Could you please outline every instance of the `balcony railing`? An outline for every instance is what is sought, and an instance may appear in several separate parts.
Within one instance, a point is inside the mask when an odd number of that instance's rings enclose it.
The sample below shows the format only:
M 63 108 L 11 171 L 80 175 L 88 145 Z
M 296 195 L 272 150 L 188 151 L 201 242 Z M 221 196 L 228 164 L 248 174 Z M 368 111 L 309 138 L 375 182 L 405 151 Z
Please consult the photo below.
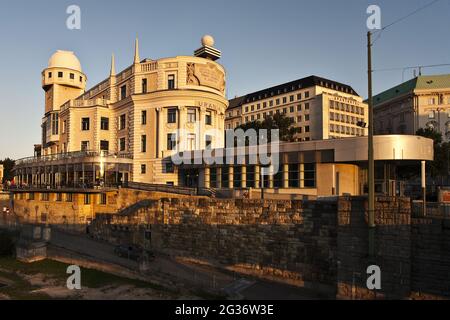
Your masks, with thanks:
M 20 159 L 16 161 L 15 165 L 18 166 L 26 164 L 31 164 L 40 162 L 73 159 L 92 157 L 116 158 L 125 159 L 132 159 L 132 153 L 114 153 L 106 151 L 76 151 L 74 152 L 70 152 L 39 156 L 29 157 Z

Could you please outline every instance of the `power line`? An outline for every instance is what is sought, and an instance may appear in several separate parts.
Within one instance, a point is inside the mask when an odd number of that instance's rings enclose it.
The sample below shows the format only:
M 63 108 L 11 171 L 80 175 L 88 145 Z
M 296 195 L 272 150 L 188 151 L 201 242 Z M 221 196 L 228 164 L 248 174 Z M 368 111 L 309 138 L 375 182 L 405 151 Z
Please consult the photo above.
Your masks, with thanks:
M 450 63 L 445 63 L 443 64 L 425 65 L 410 66 L 402 67 L 395 67 L 391 68 L 377 69 L 373 70 L 373 72 L 379 72 L 390 71 L 403 70 L 421 68 L 428 68 L 435 67 L 450 66 Z
M 373 40 L 371 44 L 373 45 L 381 36 L 384 30 L 410 17 L 442 0 L 434 0 L 429 3 L 421 7 L 420 7 L 412 12 L 390 23 L 379 30 L 378 30 L 372 33 L 376 33 L 379 32 L 379 33 L 375 39 Z

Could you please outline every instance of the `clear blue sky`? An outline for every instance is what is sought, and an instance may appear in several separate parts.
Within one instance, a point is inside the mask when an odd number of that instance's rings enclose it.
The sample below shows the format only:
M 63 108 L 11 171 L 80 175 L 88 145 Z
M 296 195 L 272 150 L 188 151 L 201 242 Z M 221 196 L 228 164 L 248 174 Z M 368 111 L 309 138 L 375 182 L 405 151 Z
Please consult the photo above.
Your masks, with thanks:
M 79 58 L 90 87 L 108 76 L 111 52 L 115 52 L 117 71 L 131 64 L 133 56 L 133 43 L 135 36 L 139 36 L 141 57 L 156 58 L 179 55 L 191 55 L 199 46 L 201 35 L 208 33 L 216 38 L 216 47 L 222 51 L 223 57 L 220 61 L 228 71 L 228 96 L 233 97 L 313 74 L 349 84 L 363 97 L 367 96 L 366 57 L 366 9 L 369 4 L 379 4 L 382 11 L 382 25 L 387 24 L 430 2 L 432 0 L 319 0 L 313 1 L 291 0 L 233 0 L 109 1 L 51 0 L 43 1 L 0 1 L 1 76 L 0 81 L 0 159 L 6 157 L 18 158 L 32 155 L 34 143 L 40 143 L 40 124 L 44 109 L 44 94 L 40 86 L 40 74 L 52 53 L 58 49 L 73 50 Z M 374 46 L 374 69 L 444 63 L 450 63 L 450 0 L 441 0 L 437 4 L 386 30 Z M 402 71 L 374 73 L 374 93 L 402 82 Z M 68 30 L 65 23 L 67 18 L 66 9 L 71 4 L 80 5 L 82 14 L 82 30 Z M 449 67 L 424 70 L 424 74 L 437 73 L 450 73 Z M 412 77 L 412 70 L 404 74 L 406 79 Z

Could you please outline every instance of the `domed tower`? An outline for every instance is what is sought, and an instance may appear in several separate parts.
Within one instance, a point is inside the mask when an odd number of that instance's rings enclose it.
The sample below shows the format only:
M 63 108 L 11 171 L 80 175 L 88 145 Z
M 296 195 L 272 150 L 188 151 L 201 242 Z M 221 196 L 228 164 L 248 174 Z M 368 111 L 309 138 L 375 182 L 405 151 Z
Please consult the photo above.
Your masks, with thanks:
M 75 98 L 84 93 L 87 79 L 85 74 L 82 71 L 80 62 L 73 52 L 69 51 L 58 50 L 53 54 L 49 60 L 47 68 L 42 71 L 42 87 L 45 92 L 45 113 L 59 110 L 60 106 L 69 100 Z

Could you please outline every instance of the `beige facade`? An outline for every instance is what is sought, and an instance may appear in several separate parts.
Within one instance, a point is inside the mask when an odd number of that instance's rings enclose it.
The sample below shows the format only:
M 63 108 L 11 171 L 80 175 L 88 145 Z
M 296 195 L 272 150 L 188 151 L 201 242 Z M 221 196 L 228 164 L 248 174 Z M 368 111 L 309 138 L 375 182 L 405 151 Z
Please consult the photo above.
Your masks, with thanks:
M 133 64 L 117 74 L 113 56 L 109 77 L 85 92 L 87 77 L 82 71 L 80 62 L 72 52 L 58 51 L 50 58 L 48 66 L 42 73 L 42 86 L 45 92 L 45 115 L 42 122 L 43 137 L 41 154 L 42 158 L 36 157 L 19 160 L 16 166 L 19 183 L 55 185 L 82 184 L 103 182 L 108 179 L 104 175 L 116 176 L 108 180 L 130 181 L 165 184 L 178 184 L 178 174 L 169 160 L 172 153 L 188 150 L 223 147 L 223 134 L 218 135 L 211 131 L 223 132 L 225 113 L 228 103 L 225 97 L 226 73 L 224 68 L 216 61 L 220 56 L 220 51 L 214 48 L 214 40 L 209 35 L 202 38 L 202 47 L 196 51 L 195 56 L 179 56 L 155 60 L 149 59 L 140 59 L 137 39 Z M 92 162 L 92 158 L 99 158 L 100 162 Z
M 415 134 L 419 128 L 423 128 L 430 127 L 442 133 L 444 139 L 450 139 L 450 75 L 431 75 L 429 76 L 419 76 L 374 96 L 374 111 L 375 125 L 374 127 L 376 134 Z
M 225 128 L 233 129 L 242 124 L 252 121 L 261 121 L 266 117 L 278 113 L 282 113 L 294 120 L 295 126 L 299 128 L 299 132 L 296 137 L 296 141 L 306 141 L 361 136 L 367 135 L 367 131 L 364 127 L 368 120 L 367 106 L 350 86 L 314 76 L 305 78 L 266 89 L 230 100 L 230 105 L 227 110 Z
M 4 168 L 2 164 L 0 164 L 0 184 L 2 183 L 4 174 Z

